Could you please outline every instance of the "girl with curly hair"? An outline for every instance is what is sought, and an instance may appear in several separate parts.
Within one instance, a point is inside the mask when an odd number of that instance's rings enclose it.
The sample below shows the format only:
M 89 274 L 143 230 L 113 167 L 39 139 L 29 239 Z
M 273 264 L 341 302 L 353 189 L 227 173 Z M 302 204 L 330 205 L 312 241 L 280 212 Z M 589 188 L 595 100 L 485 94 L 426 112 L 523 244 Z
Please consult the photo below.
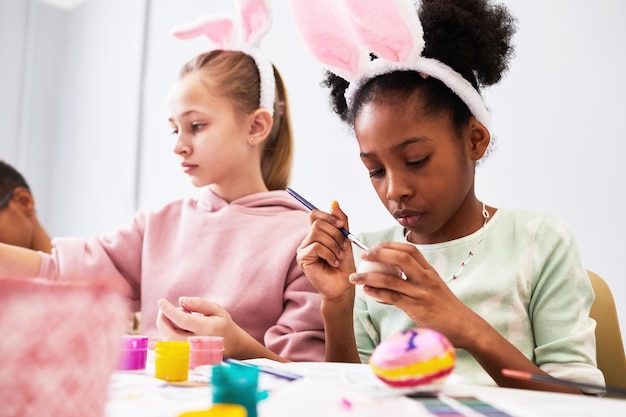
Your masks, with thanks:
M 361 235 L 369 249 L 356 254 L 339 227 L 348 228 L 348 218 L 334 202 L 329 214 L 315 209 L 311 215 L 311 230 L 298 249 L 297 259 L 309 279 L 322 295 L 322 312 L 325 323 L 327 361 L 366 362 L 377 345 L 394 334 L 417 326 L 435 329 L 445 335 L 457 349 L 456 373 L 467 382 L 533 389 L 581 392 L 574 389 L 533 381 L 519 381 L 502 375 L 502 369 L 509 368 L 604 386 L 603 376 L 596 366 L 594 322 L 588 315 L 594 295 L 572 233 L 553 215 L 514 208 L 497 208 L 483 202 L 475 195 L 475 168 L 490 148 L 489 113 L 480 94 L 482 88 L 500 81 L 513 54 L 512 38 L 517 24 L 506 8 L 486 0 L 423 0 L 416 15 L 413 3 L 397 0 L 371 2 L 344 0 L 343 9 L 334 9 L 330 1 L 315 2 L 316 11 L 302 0 L 290 3 L 300 31 L 317 58 L 330 70 L 324 84 L 331 89 L 332 105 L 336 113 L 354 128 L 362 162 L 381 201 L 399 223 L 390 229 Z

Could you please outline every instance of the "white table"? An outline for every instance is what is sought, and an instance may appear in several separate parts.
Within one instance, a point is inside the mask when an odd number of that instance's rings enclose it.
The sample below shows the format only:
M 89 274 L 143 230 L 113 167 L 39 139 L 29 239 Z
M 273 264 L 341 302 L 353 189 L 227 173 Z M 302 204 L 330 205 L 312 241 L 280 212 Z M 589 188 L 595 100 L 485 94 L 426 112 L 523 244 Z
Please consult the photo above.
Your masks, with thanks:
M 379 382 L 365 364 L 300 363 L 282 364 L 260 359 L 260 363 L 303 375 L 302 379 L 291 382 L 262 374 L 260 380 L 260 389 L 269 390 L 269 397 L 258 404 L 258 417 L 320 417 L 365 417 L 385 415 L 418 417 L 438 415 L 424 407 L 424 400 L 409 398 Z M 490 417 L 531 417 L 556 416 L 581 417 L 604 416 L 626 416 L 626 400 L 503 388 L 467 385 L 457 378 L 451 377 L 441 389 L 439 398 L 429 398 L 430 405 L 439 403 L 457 409 L 461 415 L 472 417 L 484 416 L 478 411 L 483 407 L 500 410 L 500 415 L 491 413 Z M 211 406 L 211 386 L 195 387 L 182 387 L 170 385 L 154 378 L 153 362 L 149 361 L 146 371 L 137 374 L 117 373 L 113 376 L 105 417 L 177 417 L 181 412 L 205 409 Z M 203 379 L 208 371 L 190 374 L 190 380 Z M 463 397 L 472 397 L 471 406 L 463 405 Z

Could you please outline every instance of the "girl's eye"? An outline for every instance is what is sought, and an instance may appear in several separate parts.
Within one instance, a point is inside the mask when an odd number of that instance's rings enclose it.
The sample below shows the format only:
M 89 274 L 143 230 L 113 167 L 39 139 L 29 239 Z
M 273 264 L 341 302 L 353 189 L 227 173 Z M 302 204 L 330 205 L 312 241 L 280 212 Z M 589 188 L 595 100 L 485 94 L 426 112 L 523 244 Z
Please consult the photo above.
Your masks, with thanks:
M 384 169 L 382 168 L 378 169 L 369 171 L 369 177 L 372 178 L 379 177 L 383 175 L 384 173 Z
M 407 165 L 413 167 L 420 167 L 424 165 L 429 159 L 429 157 L 426 157 L 422 159 L 417 161 L 407 162 Z
M 206 125 L 203 123 L 192 123 L 191 126 L 192 131 L 197 131 L 203 128 Z

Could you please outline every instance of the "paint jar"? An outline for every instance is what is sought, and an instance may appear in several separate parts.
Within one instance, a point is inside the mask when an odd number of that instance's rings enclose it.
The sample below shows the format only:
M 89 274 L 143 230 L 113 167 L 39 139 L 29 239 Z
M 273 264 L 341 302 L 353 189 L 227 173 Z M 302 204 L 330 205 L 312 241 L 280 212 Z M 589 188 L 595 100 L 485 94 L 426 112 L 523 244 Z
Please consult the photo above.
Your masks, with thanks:
M 189 365 L 189 369 L 192 370 L 201 365 L 218 365 L 222 363 L 224 347 L 224 341 L 223 337 L 217 336 L 191 336 L 187 338 L 190 345 Z
M 212 372 L 211 383 L 213 391 L 212 400 L 213 404 L 238 404 L 246 408 L 248 417 L 257 417 L 257 403 L 260 396 L 258 392 L 258 382 L 259 370 L 257 367 L 234 364 L 226 364 L 213 367 Z
M 124 335 L 121 339 L 121 347 L 117 370 L 130 371 L 145 370 L 146 364 L 148 345 L 148 337 L 139 335 Z
M 155 377 L 169 382 L 186 381 L 188 377 L 189 361 L 189 342 L 185 341 L 157 341 L 155 345 Z
M 206 410 L 194 411 L 182 413 L 177 417 L 247 417 L 247 413 L 246 408 L 242 406 L 237 404 L 215 404 Z

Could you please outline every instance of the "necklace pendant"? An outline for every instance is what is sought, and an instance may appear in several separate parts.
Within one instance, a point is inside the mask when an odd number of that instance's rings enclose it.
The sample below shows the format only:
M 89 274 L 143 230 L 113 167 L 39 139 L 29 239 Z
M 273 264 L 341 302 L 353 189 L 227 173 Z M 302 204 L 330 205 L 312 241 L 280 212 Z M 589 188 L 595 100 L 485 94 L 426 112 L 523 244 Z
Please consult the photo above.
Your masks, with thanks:
M 482 210 L 483 224 L 481 228 L 481 232 L 479 237 L 474 246 L 473 249 L 469 250 L 467 257 L 464 261 L 461 262 L 460 267 L 457 272 L 450 277 L 443 281 L 446 283 L 455 280 L 463 273 L 464 269 L 471 260 L 474 255 L 474 253 L 483 239 L 487 223 L 490 217 L 490 215 L 486 208 L 484 201 L 480 203 L 482 203 Z M 412 243 L 409 238 L 411 231 L 406 228 L 404 234 L 405 239 L 408 243 Z

